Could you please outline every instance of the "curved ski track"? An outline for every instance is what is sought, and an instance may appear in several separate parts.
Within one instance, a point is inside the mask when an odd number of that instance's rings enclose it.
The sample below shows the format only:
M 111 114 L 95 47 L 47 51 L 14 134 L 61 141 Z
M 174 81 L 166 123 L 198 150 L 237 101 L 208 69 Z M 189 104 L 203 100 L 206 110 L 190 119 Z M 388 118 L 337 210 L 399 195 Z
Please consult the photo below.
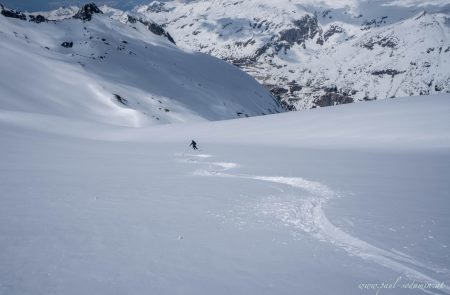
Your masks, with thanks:
M 407 255 L 398 251 L 390 251 L 379 248 L 347 233 L 330 222 L 323 210 L 323 206 L 327 201 L 339 197 L 337 193 L 324 184 L 299 177 L 267 176 L 263 176 L 240 174 L 231 174 L 227 171 L 237 168 L 239 164 L 231 162 L 212 162 L 207 160 L 213 158 L 213 155 L 201 154 L 186 154 L 182 161 L 188 163 L 206 166 L 206 168 L 195 170 L 194 175 L 206 177 L 224 177 L 237 178 L 261 181 L 290 186 L 291 188 L 298 189 L 306 193 L 307 198 L 299 198 L 295 201 L 283 202 L 272 202 L 257 207 L 266 215 L 270 215 L 295 230 L 308 234 L 321 241 L 329 243 L 345 251 L 348 255 L 359 257 L 365 260 L 382 266 L 404 275 L 411 279 L 426 283 L 437 284 L 442 283 L 423 272 L 450 275 L 450 270 L 429 265 L 422 263 Z M 450 294 L 450 288 L 445 285 L 443 289 L 438 290 L 422 289 L 425 293 L 436 294 Z M 281 188 L 280 193 L 285 192 Z

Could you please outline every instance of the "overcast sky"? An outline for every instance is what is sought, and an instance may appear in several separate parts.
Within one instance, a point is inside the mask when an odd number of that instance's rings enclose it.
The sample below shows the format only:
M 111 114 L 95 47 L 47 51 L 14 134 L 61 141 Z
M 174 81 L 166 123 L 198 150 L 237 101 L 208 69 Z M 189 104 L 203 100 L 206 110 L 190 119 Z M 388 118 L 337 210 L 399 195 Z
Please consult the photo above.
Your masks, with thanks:
M 0 0 L 0 4 L 1 3 L 10 8 L 21 10 L 33 11 L 46 10 L 57 8 L 62 6 L 79 5 L 87 3 L 94 2 L 99 5 L 102 4 L 107 4 L 113 7 L 125 9 L 129 9 L 133 7 L 138 4 L 147 3 L 153 2 L 150 0 L 92 0 Z
M 147 4 L 152 2 L 154 0 L 0 0 L 5 6 L 18 10 L 27 11 L 43 11 L 58 8 L 64 6 L 76 5 L 79 6 L 83 4 L 94 2 L 98 5 L 106 4 L 112 7 L 126 10 L 134 7 L 139 4 Z M 302 4 L 309 4 L 314 5 L 319 3 L 334 8 L 346 7 L 346 5 L 353 6 L 354 3 L 363 3 L 370 4 L 378 2 L 390 6 L 409 7 L 413 6 L 422 7 L 425 9 L 430 9 L 434 7 L 444 7 L 442 6 L 450 7 L 450 0 L 302 0 Z M 169 0 L 159 0 L 161 3 Z M 188 2 L 193 0 L 183 0 Z M 275 4 L 277 0 L 273 0 Z

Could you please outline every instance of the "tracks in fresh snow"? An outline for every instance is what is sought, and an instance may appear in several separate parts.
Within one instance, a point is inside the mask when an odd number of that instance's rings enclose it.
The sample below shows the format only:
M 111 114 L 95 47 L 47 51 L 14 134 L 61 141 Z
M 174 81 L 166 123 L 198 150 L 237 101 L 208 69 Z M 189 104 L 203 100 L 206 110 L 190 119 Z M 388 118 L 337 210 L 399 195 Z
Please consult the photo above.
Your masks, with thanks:
M 262 214 L 276 219 L 297 232 L 300 231 L 320 240 L 331 244 L 345 251 L 351 256 L 355 256 L 398 272 L 412 279 L 428 283 L 436 284 L 441 283 L 430 276 L 434 274 L 448 274 L 449 270 L 439 268 L 422 263 L 407 255 L 396 251 L 390 251 L 379 248 L 347 233 L 330 222 L 323 210 L 323 205 L 331 199 L 337 198 L 338 194 L 322 183 L 305 179 L 301 177 L 263 176 L 240 174 L 232 174 L 228 171 L 240 166 L 239 164 L 230 162 L 219 162 L 211 161 L 212 155 L 198 154 L 188 154 L 182 161 L 189 163 L 196 164 L 203 167 L 194 171 L 195 175 L 202 176 L 240 178 L 257 181 L 261 181 L 290 186 L 291 188 L 299 190 L 297 198 L 283 198 L 283 189 L 279 189 L 281 196 L 256 205 L 257 210 Z M 436 294 L 450 294 L 450 288 L 446 286 Z

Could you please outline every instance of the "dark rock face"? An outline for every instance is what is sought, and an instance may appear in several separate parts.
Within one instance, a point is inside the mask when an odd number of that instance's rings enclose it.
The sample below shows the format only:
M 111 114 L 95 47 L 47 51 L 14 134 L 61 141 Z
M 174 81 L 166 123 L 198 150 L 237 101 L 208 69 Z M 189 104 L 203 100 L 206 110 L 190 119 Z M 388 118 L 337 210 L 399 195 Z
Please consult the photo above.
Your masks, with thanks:
M 134 17 L 130 15 L 127 15 L 127 18 L 128 22 L 133 24 L 137 22 L 137 19 Z
M 340 27 L 336 25 L 332 25 L 324 34 L 324 36 L 323 36 L 326 42 L 332 35 L 339 34 L 343 32 L 343 29 Z
M 168 40 L 174 44 L 176 44 L 174 40 L 170 34 L 161 26 L 153 22 L 145 20 L 141 18 L 138 18 L 134 16 L 127 14 L 127 19 L 128 23 L 134 24 L 138 22 L 144 24 L 147 28 L 149 30 L 153 33 L 159 36 L 163 36 L 167 38 Z
M 6 16 L 4 17 L 14 18 L 22 20 L 27 20 L 27 15 L 19 11 L 11 9 L 6 9 L 1 3 L 0 5 L 1 15 Z M 29 22 L 33 22 L 38 24 L 44 22 L 48 22 L 48 21 L 44 16 L 40 15 L 28 15 Z
M 288 83 L 289 87 L 289 92 L 292 94 L 297 91 L 300 91 L 304 88 L 300 85 L 298 85 L 295 81 L 291 81 L 293 82 Z
M 170 34 L 166 31 L 159 25 L 155 23 L 147 21 L 145 21 L 141 19 L 140 22 L 146 26 L 147 26 L 148 30 L 157 35 L 166 37 L 171 43 L 176 44 L 174 40 Z
M 26 15 L 22 13 L 19 11 L 14 10 L 10 9 L 6 9 L 3 5 L 0 4 L 1 14 L 2 15 L 6 17 L 12 18 L 16 18 L 21 20 L 25 20 L 27 19 Z
M 60 45 L 63 47 L 68 48 L 72 48 L 73 46 L 73 42 L 64 42 Z
M 127 106 L 128 106 L 128 100 L 124 98 L 117 94 L 113 94 L 115 99 L 116 99 L 116 101 L 122 105 Z
M 389 75 L 393 77 L 399 74 L 405 73 L 405 71 L 400 71 L 393 69 L 387 69 L 385 70 L 375 71 L 371 73 L 372 75 L 381 76 L 385 75 Z
M 250 43 L 250 45 L 254 45 L 256 41 L 252 38 L 248 39 L 248 40 L 244 42 L 238 41 L 235 42 L 236 46 L 240 47 L 244 47 L 244 48 L 248 46 Z
M 162 27 L 157 24 L 153 23 L 148 23 L 147 26 L 149 30 L 153 33 L 157 35 L 161 35 L 160 36 L 164 34 L 165 32 L 165 31 Z
M 232 59 L 224 59 L 227 61 L 238 67 L 251 66 L 255 60 L 257 58 L 248 58 L 244 57 L 246 58 Z
M 278 87 L 275 87 L 270 90 L 271 92 L 274 96 L 278 96 L 288 93 L 289 90 L 281 87 L 276 86 Z
M 295 106 L 294 106 L 287 101 L 285 100 L 281 100 L 283 99 L 279 96 L 275 98 L 279 99 L 278 100 L 278 101 L 283 109 L 287 111 L 296 111 L 296 110 Z
M 362 24 L 361 30 L 368 30 L 372 28 L 373 27 L 378 27 L 382 25 L 382 24 L 386 24 L 386 19 L 389 17 L 385 16 L 383 16 L 375 19 L 364 21 Z
M 38 23 L 38 24 L 43 22 L 47 22 L 48 21 L 44 16 L 40 15 L 34 16 L 35 15 L 30 15 L 29 17 L 29 21 L 31 22 Z
M 148 6 L 147 11 L 152 12 L 156 12 L 156 13 L 168 11 L 165 7 L 164 3 L 158 2 L 159 1 L 154 1 Z
M 266 43 L 265 45 L 258 49 L 256 51 L 253 58 L 252 57 L 252 61 L 256 61 L 256 59 L 265 53 L 268 49 L 272 47 L 273 44 L 271 43 Z
M 313 102 L 317 105 L 317 106 L 324 107 L 342 104 L 353 103 L 354 99 L 348 96 L 338 93 L 334 92 L 330 92 L 321 96 Z
M 381 37 L 382 36 L 378 36 L 375 38 L 371 38 L 366 42 L 361 45 L 361 46 L 370 50 L 373 50 L 375 45 L 378 45 L 385 48 L 385 47 L 393 49 L 397 48 L 399 42 L 398 38 L 389 36 Z
M 89 21 L 91 20 L 93 15 L 96 14 L 103 14 L 103 13 L 94 3 L 90 3 L 83 6 L 73 17 L 73 18 L 78 19 L 80 19 L 84 21 Z
M 279 86 L 267 84 L 263 84 L 263 85 L 273 96 L 278 105 L 280 106 L 287 111 L 294 111 L 296 110 L 294 106 L 289 104 L 286 100 L 283 99 L 283 96 L 287 94 L 289 90 Z
M 302 18 L 298 20 L 294 21 L 295 28 L 290 29 L 280 32 L 280 41 L 285 41 L 291 45 L 296 44 L 301 45 L 306 49 L 305 42 L 309 39 L 313 39 L 318 35 L 317 44 L 323 44 L 322 31 L 315 16 L 306 15 Z

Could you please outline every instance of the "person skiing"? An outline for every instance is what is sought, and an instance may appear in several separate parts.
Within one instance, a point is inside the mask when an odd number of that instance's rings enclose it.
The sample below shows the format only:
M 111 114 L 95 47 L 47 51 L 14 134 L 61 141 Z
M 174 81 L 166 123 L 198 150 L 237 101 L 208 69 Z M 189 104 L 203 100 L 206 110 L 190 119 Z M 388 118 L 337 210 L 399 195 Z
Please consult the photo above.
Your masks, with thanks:
M 197 143 L 193 140 L 192 140 L 190 145 L 188 146 L 192 146 L 193 150 L 198 150 Z

